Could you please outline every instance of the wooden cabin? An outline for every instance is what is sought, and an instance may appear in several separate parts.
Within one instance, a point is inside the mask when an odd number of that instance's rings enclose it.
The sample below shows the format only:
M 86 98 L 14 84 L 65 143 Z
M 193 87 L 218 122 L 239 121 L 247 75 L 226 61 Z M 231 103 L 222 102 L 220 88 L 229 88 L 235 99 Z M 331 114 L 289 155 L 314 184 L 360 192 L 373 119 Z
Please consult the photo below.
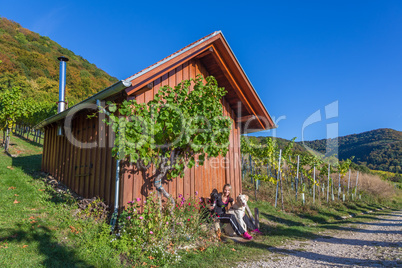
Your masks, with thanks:
M 90 119 L 87 115 L 95 113 L 97 100 L 103 102 L 110 100 L 117 102 L 134 98 L 140 103 L 151 101 L 159 88 L 165 85 L 174 86 L 185 79 L 193 78 L 199 74 L 205 77 L 211 75 L 217 79 L 219 85 L 229 91 L 221 102 L 225 116 L 229 116 L 232 120 L 229 151 L 226 156 L 207 160 L 202 167 L 197 165 L 190 169 L 186 169 L 184 178 L 177 178 L 170 181 L 164 181 L 163 187 L 176 198 L 180 194 L 193 197 L 197 190 L 199 196 L 207 197 L 215 187 L 220 192 L 224 184 L 230 183 L 233 189 L 232 194 L 237 195 L 242 192 L 241 175 L 240 135 L 247 132 L 275 128 L 274 123 L 233 53 L 222 33 L 217 31 L 191 44 L 151 66 L 124 80 L 118 82 L 70 108 L 41 122 L 35 127 L 44 129 L 45 133 L 42 163 L 42 171 L 49 173 L 80 195 L 88 198 L 98 196 L 111 206 L 114 201 L 116 179 L 116 162 L 111 155 L 113 144 L 113 132 L 102 121 L 104 113 Z M 153 184 L 150 180 L 151 169 L 144 175 L 126 162 L 120 165 L 120 184 L 119 207 L 124 206 L 127 202 L 139 197 L 143 200 L 153 188 Z M 57 135 L 61 127 L 65 135 Z

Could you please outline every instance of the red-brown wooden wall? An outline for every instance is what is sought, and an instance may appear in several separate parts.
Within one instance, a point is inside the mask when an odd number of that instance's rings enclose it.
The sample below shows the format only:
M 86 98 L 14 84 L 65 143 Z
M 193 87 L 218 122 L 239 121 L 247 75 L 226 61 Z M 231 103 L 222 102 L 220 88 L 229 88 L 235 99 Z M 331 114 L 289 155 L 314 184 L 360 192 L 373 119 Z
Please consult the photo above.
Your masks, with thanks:
M 113 145 L 113 137 L 110 128 L 103 123 L 100 118 L 87 119 L 87 112 L 83 111 L 72 120 L 72 132 L 77 141 L 72 143 L 68 141 L 65 136 L 56 136 L 57 124 L 52 124 L 47 126 L 45 130 L 45 139 L 42 163 L 42 170 L 53 175 L 75 192 L 85 197 L 99 196 L 112 206 L 114 199 L 115 177 L 116 162 L 111 156 L 111 149 Z M 205 198 L 215 188 L 221 191 L 224 184 L 229 182 L 232 186 L 232 195 L 237 196 L 242 190 L 241 186 L 240 153 L 240 130 L 234 113 L 224 98 L 222 102 L 224 115 L 232 118 L 232 127 L 229 150 L 226 156 L 207 160 L 203 166 L 198 166 L 186 170 L 184 178 L 177 178 L 164 184 L 165 189 L 176 198 L 180 193 L 185 196 L 194 196 L 196 191 Z M 209 74 L 198 60 L 193 59 L 154 80 L 152 89 L 135 96 L 138 103 L 147 102 L 152 99 L 160 87 L 165 85 L 174 86 L 185 79 L 193 78 L 200 73 L 205 77 Z M 125 206 L 127 202 L 139 197 L 143 200 L 150 191 L 154 191 L 152 184 L 147 177 L 126 164 L 122 166 L 121 172 L 120 197 L 120 206 Z M 85 143 L 97 142 L 97 146 L 90 149 L 84 149 L 77 147 L 78 141 Z M 153 171 L 151 167 L 148 172 L 151 176 Z

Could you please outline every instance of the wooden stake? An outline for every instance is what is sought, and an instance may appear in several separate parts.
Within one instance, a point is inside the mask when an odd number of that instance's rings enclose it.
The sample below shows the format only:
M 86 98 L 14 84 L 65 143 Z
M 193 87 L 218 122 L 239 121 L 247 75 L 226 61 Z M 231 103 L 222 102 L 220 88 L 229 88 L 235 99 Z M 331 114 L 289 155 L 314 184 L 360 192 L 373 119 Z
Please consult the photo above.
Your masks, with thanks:
M 299 172 L 299 154 L 297 157 L 297 174 L 295 182 L 295 190 L 296 192 L 295 199 L 297 202 L 298 188 Z
M 331 164 L 328 164 L 328 178 L 327 193 L 327 204 L 329 201 L 329 178 L 331 171 Z
M 278 190 L 278 185 L 279 187 L 278 183 L 280 178 L 280 174 L 281 160 L 281 155 L 282 151 L 280 148 L 279 156 L 279 160 L 278 167 L 277 176 L 276 187 L 275 202 L 275 209 L 277 206 Z
M 256 208 L 254 209 L 255 215 L 254 214 L 255 218 L 254 216 L 255 220 L 255 224 L 256 228 L 260 229 L 258 228 L 260 228 L 259 225 L 259 212 L 258 208 Z
M 338 201 L 340 199 L 341 185 L 340 180 L 340 176 L 341 176 L 339 172 L 338 177 Z
M 314 164 L 314 168 L 313 183 L 313 203 L 315 203 L 315 186 L 316 182 L 315 177 L 315 171 L 316 169 Z
M 356 197 L 357 195 L 357 191 L 358 183 L 359 171 L 357 171 L 356 185 L 355 192 Z

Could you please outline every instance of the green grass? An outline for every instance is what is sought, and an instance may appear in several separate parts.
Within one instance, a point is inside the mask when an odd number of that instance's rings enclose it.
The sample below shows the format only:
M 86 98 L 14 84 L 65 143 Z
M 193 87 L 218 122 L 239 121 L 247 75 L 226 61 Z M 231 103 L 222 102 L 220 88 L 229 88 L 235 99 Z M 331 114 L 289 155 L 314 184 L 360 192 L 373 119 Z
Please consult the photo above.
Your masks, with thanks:
M 13 149 L 18 148 L 19 156 L 12 158 L 4 153 L 0 153 L 0 201 L 1 205 L 0 220 L 0 267 L 111 267 L 120 265 L 119 256 L 109 247 L 107 242 L 108 236 L 101 236 L 103 224 L 94 222 L 90 220 L 84 220 L 71 216 L 77 207 L 74 201 L 68 195 L 60 194 L 44 183 L 42 179 L 45 175 L 38 172 L 41 160 L 41 148 L 16 137 L 12 137 Z M 71 231 L 74 227 L 79 233 Z
M 13 135 L 11 152 L 19 156 L 11 158 L 4 153 L 0 153 L 0 267 L 131 267 L 123 259 L 116 250 L 111 247 L 109 241 L 113 238 L 108 235 L 109 228 L 106 223 L 97 223 L 92 220 L 84 220 L 73 216 L 77 208 L 76 202 L 68 195 L 58 193 L 43 182 L 44 174 L 39 172 L 41 160 L 41 147 Z M 363 200 L 344 202 L 319 202 L 302 206 L 300 202 L 286 200 L 285 212 L 273 207 L 270 202 L 250 200 L 249 204 L 252 210 L 257 206 L 260 211 L 260 225 L 264 235 L 255 236 L 253 241 L 241 244 L 229 240 L 218 247 L 211 247 L 202 251 L 196 250 L 183 251 L 182 261 L 174 267 L 228 267 L 240 261 L 268 258 L 270 254 L 268 250 L 294 239 L 302 240 L 320 236 L 322 231 L 342 229 L 345 223 L 374 220 L 383 212 L 360 215 L 361 212 L 387 206 L 400 210 L 402 200 L 380 204 L 377 199 L 363 196 Z M 344 216 L 352 213 L 357 214 L 354 218 L 339 220 L 339 216 Z M 252 187 L 245 181 L 243 189 L 249 188 L 251 194 Z M 263 186 L 260 193 L 264 192 Z M 20 203 L 14 203 L 16 199 Z
M 44 139 L 43 138 L 44 134 L 42 134 L 40 141 L 40 143 L 33 142 L 35 137 L 33 132 L 30 132 L 28 136 L 28 140 L 27 137 L 27 133 L 23 133 L 20 135 L 18 135 L 18 137 L 24 139 L 24 140 L 36 145 L 41 146 L 43 146 L 43 143 Z M 39 142 L 39 139 L 38 140 Z

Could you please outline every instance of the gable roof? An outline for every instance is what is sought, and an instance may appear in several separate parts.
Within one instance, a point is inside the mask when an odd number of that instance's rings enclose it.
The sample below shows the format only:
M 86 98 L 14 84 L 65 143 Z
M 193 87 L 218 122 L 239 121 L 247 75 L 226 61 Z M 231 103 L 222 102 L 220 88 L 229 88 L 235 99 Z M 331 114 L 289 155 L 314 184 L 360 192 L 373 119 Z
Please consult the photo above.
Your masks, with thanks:
M 251 132 L 266 129 L 270 129 L 276 127 L 268 112 L 248 78 L 223 35 L 221 31 L 216 31 L 198 40 L 128 78 L 120 81 L 88 98 L 74 106 L 39 123 L 35 128 L 41 128 L 49 124 L 62 119 L 67 116 L 68 112 L 78 105 L 86 103 L 95 103 L 97 99 L 102 100 L 117 94 L 123 91 L 128 95 L 135 95 L 148 84 L 157 78 L 189 60 L 195 58 L 199 59 L 206 68 L 209 74 L 214 76 L 217 80 L 219 86 L 223 86 L 228 92 L 225 98 L 231 107 L 235 112 L 238 123 L 243 124 L 241 129 L 248 128 L 252 128 Z

